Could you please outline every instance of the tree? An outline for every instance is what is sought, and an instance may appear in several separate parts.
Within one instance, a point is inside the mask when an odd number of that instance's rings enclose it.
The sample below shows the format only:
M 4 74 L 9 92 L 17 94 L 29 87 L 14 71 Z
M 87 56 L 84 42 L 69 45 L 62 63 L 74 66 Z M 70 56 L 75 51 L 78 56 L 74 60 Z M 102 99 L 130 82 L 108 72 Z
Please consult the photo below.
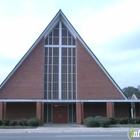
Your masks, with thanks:
M 139 97 L 140 99 L 140 91 L 139 87 L 140 89 L 139 85 L 138 88 L 137 88 L 130 86 L 128 87 L 126 87 L 122 89 L 127 98 L 130 99 L 131 98 L 134 93 L 138 99 Z
M 137 86 L 139 87 L 137 87 L 140 92 L 140 85 Z

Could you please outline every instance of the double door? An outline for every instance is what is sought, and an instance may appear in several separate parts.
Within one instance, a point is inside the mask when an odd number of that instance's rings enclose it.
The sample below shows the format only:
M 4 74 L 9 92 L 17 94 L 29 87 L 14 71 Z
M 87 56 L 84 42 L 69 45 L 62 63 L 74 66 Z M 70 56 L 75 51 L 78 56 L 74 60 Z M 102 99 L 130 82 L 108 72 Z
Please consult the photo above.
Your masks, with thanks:
M 53 108 L 53 123 L 68 123 L 68 106 L 56 105 L 54 105 Z

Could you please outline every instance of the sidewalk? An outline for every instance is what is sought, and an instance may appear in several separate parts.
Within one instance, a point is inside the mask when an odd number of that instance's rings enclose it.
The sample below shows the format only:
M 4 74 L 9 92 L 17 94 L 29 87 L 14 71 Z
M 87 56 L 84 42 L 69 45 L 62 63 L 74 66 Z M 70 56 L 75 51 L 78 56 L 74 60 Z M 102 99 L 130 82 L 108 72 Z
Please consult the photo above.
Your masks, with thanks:
M 82 125 L 78 125 L 72 124 L 74 125 L 65 124 L 67 125 L 63 124 L 65 125 L 48 125 L 40 126 L 34 129 L 0 129 L 0 133 L 63 133 L 61 132 L 66 133 L 76 133 L 80 132 L 78 133 L 91 132 L 129 132 L 127 131 L 131 128 L 101 128 L 103 127 L 95 128 L 89 128 L 85 127 Z M 135 130 L 137 130 L 140 128 L 135 128 Z

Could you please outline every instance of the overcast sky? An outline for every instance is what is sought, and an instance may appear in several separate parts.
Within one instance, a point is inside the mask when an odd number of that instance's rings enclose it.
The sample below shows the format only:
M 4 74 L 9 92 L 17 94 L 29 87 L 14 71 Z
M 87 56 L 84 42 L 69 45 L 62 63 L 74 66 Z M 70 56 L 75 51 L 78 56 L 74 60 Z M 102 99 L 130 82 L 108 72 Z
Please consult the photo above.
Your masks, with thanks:
M 59 10 L 60 8 L 66 16 L 77 31 L 81 36 L 86 43 L 97 57 L 116 82 L 122 88 L 129 86 L 137 87 L 140 83 L 140 0 L 74 0 L 12 0 L 0 0 L 0 83 L 4 82 L 3 81 L 12 70 L 22 57 L 35 41 L 52 19 Z

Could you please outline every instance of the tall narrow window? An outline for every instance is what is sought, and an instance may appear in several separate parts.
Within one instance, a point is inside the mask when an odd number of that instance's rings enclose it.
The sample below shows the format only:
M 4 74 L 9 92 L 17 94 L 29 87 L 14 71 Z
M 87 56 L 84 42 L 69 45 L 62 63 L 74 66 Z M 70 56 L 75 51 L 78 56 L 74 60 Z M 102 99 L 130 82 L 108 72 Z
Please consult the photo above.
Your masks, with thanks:
M 75 40 L 74 38 L 64 24 L 60 21 L 55 27 L 48 35 L 45 40 L 45 58 L 44 77 L 44 98 L 47 99 L 76 99 L 76 55 Z
M 45 40 L 45 45 L 59 45 L 59 25 L 58 23 L 54 29 L 53 29 Z
M 48 99 L 58 99 L 58 94 L 59 86 L 58 88 L 59 73 L 58 68 L 59 70 L 59 62 L 58 64 L 59 60 L 59 48 L 47 48 L 46 46 L 45 51 L 45 68 L 44 72 L 45 70 L 44 80 L 44 84 L 45 98 Z

